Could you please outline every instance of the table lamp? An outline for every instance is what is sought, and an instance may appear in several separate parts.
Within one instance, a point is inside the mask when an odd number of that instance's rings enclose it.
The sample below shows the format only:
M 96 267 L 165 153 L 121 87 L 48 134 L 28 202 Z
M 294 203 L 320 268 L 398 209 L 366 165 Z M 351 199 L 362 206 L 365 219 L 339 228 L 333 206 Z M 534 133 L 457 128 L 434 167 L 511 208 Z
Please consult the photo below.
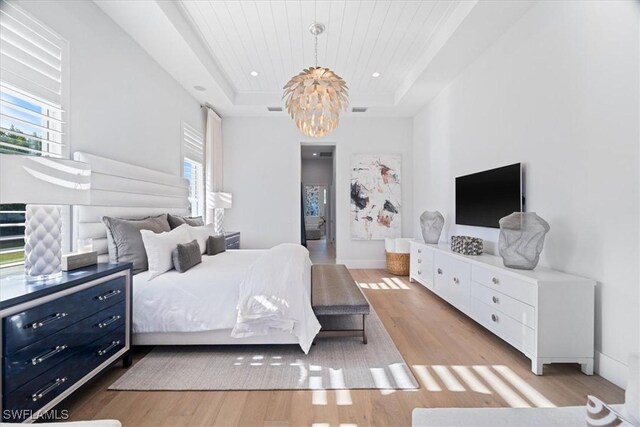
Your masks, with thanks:
M 228 209 L 232 207 L 232 194 L 223 192 L 209 192 L 207 195 L 207 207 L 214 210 L 214 221 L 215 231 L 218 233 L 223 233 L 224 209 Z
M 36 281 L 54 279 L 61 276 L 62 235 L 62 224 L 61 205 L 89 204 L 91 172 L 88 164 L 67 159 L 9 154 L 0 154 L 0 204 L 26 203 L 25 222 L 25 274 L 28 281 Z

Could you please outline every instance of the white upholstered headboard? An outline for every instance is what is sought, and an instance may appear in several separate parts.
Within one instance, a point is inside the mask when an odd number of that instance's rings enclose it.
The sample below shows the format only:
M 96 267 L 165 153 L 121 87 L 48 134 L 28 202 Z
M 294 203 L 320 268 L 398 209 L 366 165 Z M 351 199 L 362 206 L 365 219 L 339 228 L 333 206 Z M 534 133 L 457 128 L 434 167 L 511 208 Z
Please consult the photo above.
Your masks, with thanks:
M 72 248 L 77 249 L 77 239 L 92 238 L 94 249 L 98 251 L 99 262 L 108 262 L 108 250 L 105 225 L 101 221 L 103 215 L 124 218 L 132 218 L 169 213 L 177 215 L 187 215 L 189 211 L 188 195 L 189 191 L 189 182 L 181 177 L 83 152 L 74 152 L 74 159 L 89 164 L 91 168 L 91 206 L 74 206 L 72 217 Z

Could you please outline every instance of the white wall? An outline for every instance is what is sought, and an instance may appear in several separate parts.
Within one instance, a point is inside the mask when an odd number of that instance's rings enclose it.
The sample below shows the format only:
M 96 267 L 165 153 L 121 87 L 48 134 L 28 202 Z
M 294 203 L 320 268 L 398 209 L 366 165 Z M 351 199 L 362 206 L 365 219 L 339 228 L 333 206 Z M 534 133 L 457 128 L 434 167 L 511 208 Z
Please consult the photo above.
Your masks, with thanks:
M 225 190 L 234 193 L 234 207 L 225 213 L 225 229 L 242 231 L 243 246 L 249 248 L 266 248 L 282 242 L 300 242 L 300 142 L 335 144 L 336 148 L 336 240 L 337 262 L 356 268 L 380 267 L 384 265 L 384 244 L 380 241 L 352 241 L 350 235 L 349 213 L 350 209 L 350 159 L 352 153 L 401 153 L 403 157 L 403 233 L 408 236 L 412 235 L 411 213 L 412 205 L 411 119 L 375 119 L 344 117 L 338 129 L 326 138 L 312 141 L 300 134 L 288 117 L 281 115 L 273 118 L 226 118 L 223 123 L 224 158 L 225 164 L 224 176 Z
M 538 213 L 551 224 L 540 264 L 598 280 L 596 299 L 596 337 L 597 367 L 602 375 L 619 384 L 624 384 L 624 364 L 630 351 L 638 348 L 639 322 L 638 220 L 640 216 L 638 203 L 639 77 L 639 2 L 539 2 L 414 118 L 414 228 L 419 235 L 418 216 L 424 209 L 439 209 L 446 217 L 446 240 L 453 234 L 468 234 L 483 237 L 494 247 L 498 234 L 497 230 L 454 226 L 454 177 L 515 162 L 525 163 L 527 209 Z
M 319 158 L 317 159 L 302 159 L 301 165 L 302 169 L 301 172 L 302 178 L 302 182 L 306 184 L 325 184 L 330 185 L 333 180 L 333 158 Z
M 82 150 L 170 173 L 181 174 L 181 158 L 182 120 L 204 132 L 204 115 L 198 103 L 135 42 L 91 1 L 16 1 L 15 3 L 68 41 L 70 49 L 69 56 L 70 73 L 69 136 L 71 152 Z

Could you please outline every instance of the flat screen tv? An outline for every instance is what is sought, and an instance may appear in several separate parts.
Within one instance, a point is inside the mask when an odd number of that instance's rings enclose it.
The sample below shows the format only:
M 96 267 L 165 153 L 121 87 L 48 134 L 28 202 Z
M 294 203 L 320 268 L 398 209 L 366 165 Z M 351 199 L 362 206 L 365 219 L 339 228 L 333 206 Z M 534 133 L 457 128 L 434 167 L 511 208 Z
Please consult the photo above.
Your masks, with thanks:
M 522 170 L 521 163 L 510 165 L 464 176 L 456 177 L 456 209 L 455 213 L 456 219 L 456 224 L 463 225 L 499 228 L 499 219 L 514 212 L 523 211 L 522 176 Z

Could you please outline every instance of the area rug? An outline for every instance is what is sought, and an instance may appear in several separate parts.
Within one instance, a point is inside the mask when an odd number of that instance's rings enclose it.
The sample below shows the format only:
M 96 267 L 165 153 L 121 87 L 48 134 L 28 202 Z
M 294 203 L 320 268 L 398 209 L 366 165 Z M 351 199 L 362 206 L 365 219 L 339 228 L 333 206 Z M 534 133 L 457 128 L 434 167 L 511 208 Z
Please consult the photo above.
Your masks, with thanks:
M 225 346 L 157 346 L 108 388 L 112 390 L 253 390 L 338 389 L 418 389 L 417 382 L 373 309 L 367 322 L 368 345 L 363 344 L 360 337 L 318 338 L 307 356 L 296 345 Z M 351 326 L 343 323 L 342 328 Z

